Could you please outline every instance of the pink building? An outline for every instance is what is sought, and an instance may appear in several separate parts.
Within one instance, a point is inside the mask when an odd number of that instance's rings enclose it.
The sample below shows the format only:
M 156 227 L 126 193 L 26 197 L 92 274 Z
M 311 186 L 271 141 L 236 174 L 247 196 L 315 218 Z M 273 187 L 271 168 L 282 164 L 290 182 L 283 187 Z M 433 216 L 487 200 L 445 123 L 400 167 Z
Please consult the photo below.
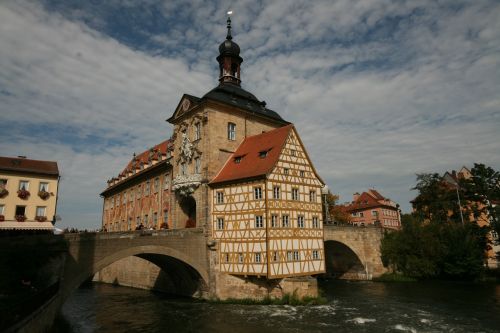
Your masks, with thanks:
M 388 198 L 383 197 L 379 192 L 373 189 L 369 189 L 368 191 L 361 194 L 357 193 L 353 194 L 353 200 L 351 203 L 344 206 L 345 211 L 350 214 L 352 224 L 359 226 L 377 225 L 386 228 L 397 229 L 401 228 L 401 219 L 399 211 L 399 205 Z

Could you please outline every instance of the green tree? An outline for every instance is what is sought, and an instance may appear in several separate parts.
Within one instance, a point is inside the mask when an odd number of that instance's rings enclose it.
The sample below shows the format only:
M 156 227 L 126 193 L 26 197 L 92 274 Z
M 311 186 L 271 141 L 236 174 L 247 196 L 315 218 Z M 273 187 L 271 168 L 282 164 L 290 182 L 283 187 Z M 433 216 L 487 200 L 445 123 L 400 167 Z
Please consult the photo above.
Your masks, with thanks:
M 439 174 L 435 173 L 431 174 L 427 173 L 417 174 L 417 185 L 411 190 L 416 190 L 419 192 L 417 196 L 412 202 L 415 212 L 421 219 L 444 222 L 452 221 L 453 222 L 461 222 L 460 212 L 458 203 L 457 188 L 452 184 L 446 183 Z
M 484 165 L 475 163 L 473 168 L 471 170 L 471 178 L 460 180 L 460 186 L 463 190 L 464 198 L 467 202 L 467 213 L 472 215 L 476 219 L 483 217 L 485 217 L 490 220 L 491 227 L 500 233 L 500 205 L 498 205 L 500 202 L 500 173 L 492 168 Z

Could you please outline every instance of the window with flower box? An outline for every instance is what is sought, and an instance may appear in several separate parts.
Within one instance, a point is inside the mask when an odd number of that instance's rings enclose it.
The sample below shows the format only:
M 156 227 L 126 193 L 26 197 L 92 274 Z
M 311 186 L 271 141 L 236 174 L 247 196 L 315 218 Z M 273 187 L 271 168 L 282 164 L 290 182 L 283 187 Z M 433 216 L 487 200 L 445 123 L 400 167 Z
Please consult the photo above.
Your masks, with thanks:
M 22 179 L 19 183 L 19 188 L 17 189 L 21 190 L 25 190 L 28 191 L 29 189 L 29 181 L 23 180 Z

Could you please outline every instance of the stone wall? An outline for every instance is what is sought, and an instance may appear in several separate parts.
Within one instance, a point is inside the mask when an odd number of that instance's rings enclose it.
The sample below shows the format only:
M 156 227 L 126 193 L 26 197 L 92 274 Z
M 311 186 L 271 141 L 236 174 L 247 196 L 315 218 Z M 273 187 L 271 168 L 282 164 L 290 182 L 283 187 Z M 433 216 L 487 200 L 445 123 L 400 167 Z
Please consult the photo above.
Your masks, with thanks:
M 164 273 L 163 275 L 160 268 L 154 264 L 142 258 L 132 256 L 130 257 L 124 258 L 108 266 L 94 275 L 93 281 L 96 282 L 108 283 L 142 289 L 151 289 L 164 292 L 174 292 L 172 283 Z
M 315 297 L 318 296 L 318 290 L 317 279 L 310 277 L 299 277 L 269 280 L 265 278 L 247 277 L 231 275 L 224 273 L 217 273 L 216 296 L 222 300 L 230 298 L 237 299 L 243 299 L 247 298 L 256 299 L 262 299 L 266 297 L 280 298 L 287 294 L 291 294 L 295 293 L 300 298 L 307 296 Z

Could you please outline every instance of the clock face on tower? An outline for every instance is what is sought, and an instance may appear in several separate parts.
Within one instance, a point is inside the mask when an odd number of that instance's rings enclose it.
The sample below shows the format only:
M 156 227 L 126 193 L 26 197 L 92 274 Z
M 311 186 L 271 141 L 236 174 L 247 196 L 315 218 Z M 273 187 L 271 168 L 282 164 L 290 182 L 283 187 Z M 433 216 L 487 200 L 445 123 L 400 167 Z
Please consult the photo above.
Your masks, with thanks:
M 182 103 L 182 105 L 181 106 L 183 111 L 185 111 L 189 108 L 190 104 L 190 101 L 187 99 L 185 99 Z

